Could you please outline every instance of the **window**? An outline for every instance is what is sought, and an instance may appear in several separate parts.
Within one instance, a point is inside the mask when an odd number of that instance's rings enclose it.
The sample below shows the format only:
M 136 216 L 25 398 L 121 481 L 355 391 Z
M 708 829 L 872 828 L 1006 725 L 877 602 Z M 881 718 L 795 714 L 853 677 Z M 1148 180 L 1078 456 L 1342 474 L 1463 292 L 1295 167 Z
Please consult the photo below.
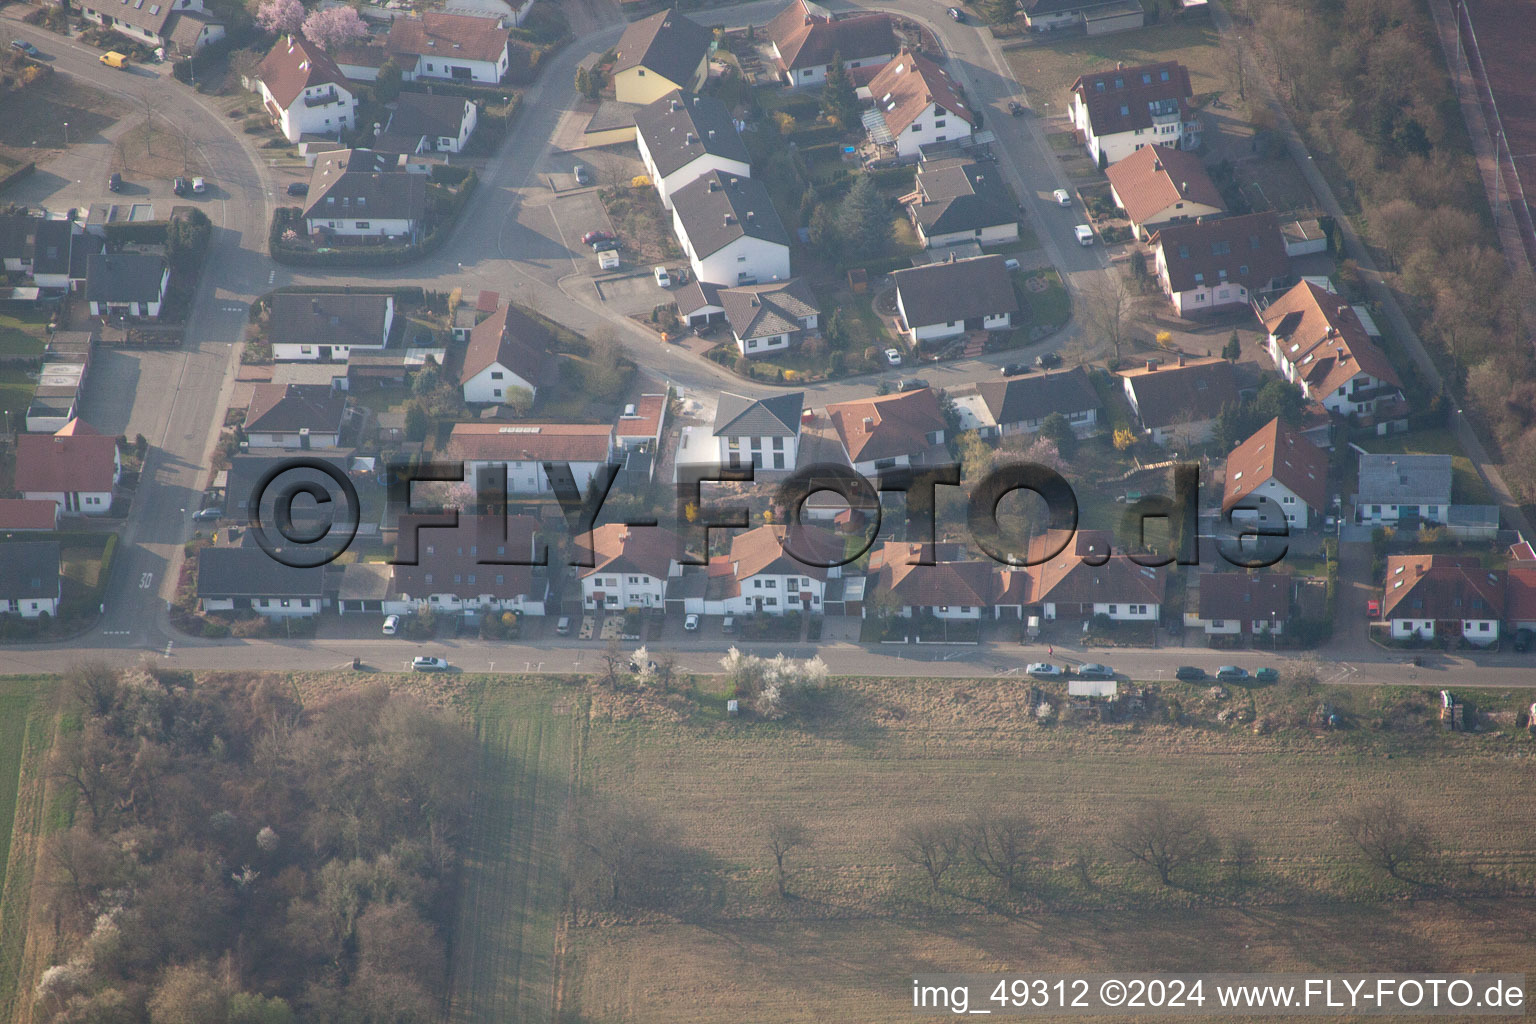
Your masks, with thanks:
M 768 597 L 763 599 L 765 607 L 775 607 L 778 603 L 778 599 L 775 597 Z
M 1115 604 L 1110 604 L 1108 607 L 1108 614 L 1113 615 L 1118 614 L 1118 606 Z
M 921 123 L 914 123 L 911 127 L 911 131 L 915 133 L 920 132 L 924 129 Z
M 802 71 L 802 76 L 808 78 L 813 75 L 813 69 L 806 69 Z
M 745 262 L 746 258 L 745 254 L 740 256 L 738 256 L 736 261 L 739 263 Z
M 946 124 L 946 119 L 939 119 L 935 120 L 934 124 L 935 128 L 943 128 Z
M 628 583 L 636 585 L 640 583 L 640 577 L 636 575 L 632 575 L 628 577 Z
M 1230 243 L 1227 241 L 1219 241 L 1212 244 L 1212 251 L 1213 255 L 1225 255 L 1230 253 Z
M 504 373 L 501 371 L 492 371 L 490 375 L 491 380 L 498 381 L 504 379 Z
M 1212 628 L 1224 628 L 1225 624 L 1224 620 L 1220 619 L 1212 619 Z
M 364 221 L 357 221 L 354 226 L 358 229 L 363 229 L 365 230 L 370 228 L 370 222 Z
M 1249 269 L 1247 265 L 1239 265 L 1239 272 L 1240 276 L 1246 277 L 1249 273 Z
M 1170 81 L 1170 72 L 1166 69 L 1160 72 L 1160 81 Z
M 1129 116 L 1129 105 L 1122 105 L 1120 108 L 1120 112 L 1121 116 Z

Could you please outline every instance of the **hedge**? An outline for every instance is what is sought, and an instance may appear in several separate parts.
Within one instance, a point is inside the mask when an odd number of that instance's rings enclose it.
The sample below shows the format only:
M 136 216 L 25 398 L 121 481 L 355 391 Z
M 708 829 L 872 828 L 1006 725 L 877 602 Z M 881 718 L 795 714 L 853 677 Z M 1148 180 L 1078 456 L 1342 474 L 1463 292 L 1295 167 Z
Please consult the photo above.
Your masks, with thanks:
M 504 104 L 513 103 L 519 94 L 516 90 L 507 89 L 497 85 L 466 84 L 461 82 L 435 79 L 429 80 L 418 79 L 401 84 L 401 92 L 428 93 L 438 95 L 460 96 L 467 99 L 487 101 L 494 100 Z
M 169 220 L 154 220 L 152 221 L 122 222 L 110 223 L 104 226 L 105 238 L 109 244 L 164 244 L 167 240 Z
M 289 227 L 296 225 L 302 230 L 302 209 L 287 207 L 275 209 L 269 231 L 269 251 L 273 261 L 290 266 L 369 267 L 403 265 L 436 251 L 446 240 L 477 184 L 477 175 L 471 170 L 457 191 L 449 194 L 449 201 L 440 205 L 436 226 L 415 244 L 332 249 L 326 252 L 290 249 L 281 242 L 282 233 Z

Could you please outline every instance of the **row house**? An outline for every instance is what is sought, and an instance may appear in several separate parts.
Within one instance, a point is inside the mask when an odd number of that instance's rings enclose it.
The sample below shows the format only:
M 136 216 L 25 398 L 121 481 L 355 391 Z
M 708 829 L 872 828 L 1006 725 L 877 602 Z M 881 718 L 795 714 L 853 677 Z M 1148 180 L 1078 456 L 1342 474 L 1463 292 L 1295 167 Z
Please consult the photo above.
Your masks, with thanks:
M 514 423 L 458 423 L 452 429 L 446 449 L 447 458 L 465 463 L 465 484 L 476 494 L 481 488 L 481 475 L 492 470 L 505 471 L 507 495 L 553 494 L 554 488 L 544 463 L 565 464 L 578 491 L 584 495 L 601 466 L 615 461 L 614 427 L 610 424 L 533 423 L 519 421 Z
M 488 612 L 544 616 L 550 591 L 549 566 L 529 564 L 544 553 L 538 519 L 523 514 L 484 520 L 477 516 L 461 515 L 455 529 L 421 528 L 421 516 L 402 515 L 398 526 L 402 537 L 415 530 L 415 551 L 407 552 L 403 543 L 393 568 L 388 610 L 397 613 L 430 609 L 435 613 L 463 614 L 473 619 Z
M 579 570 L 583 607 L 587 609 L 622 610 L 632 608 L 664 608 L 668 584 L 682 575 L 681 540 L 674 532 L 661 527 L 632 527 L 622 524 L 607 524 L 590 531 L 583 546 L 591 553 L 593 565 Z

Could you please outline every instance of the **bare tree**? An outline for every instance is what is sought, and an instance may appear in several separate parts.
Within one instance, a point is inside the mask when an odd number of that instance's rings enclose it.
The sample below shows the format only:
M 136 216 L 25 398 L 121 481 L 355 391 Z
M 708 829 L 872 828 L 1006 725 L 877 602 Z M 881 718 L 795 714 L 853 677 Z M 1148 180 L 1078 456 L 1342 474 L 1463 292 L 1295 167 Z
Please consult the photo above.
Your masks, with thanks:
M 1374 797 L 1358 804 L 1340 819 L 1341 830 L 1360 851 L 1369 864 L 1395 878 L 1408 881 L 1404 874 L 1406 870 L 1427 860 L 1432 849 L 1428 829 L 1422 821 L 1412 816 L 1396 796 Z
M 1025 816 L 980 809 L 971 815 L 964 828 L 962 842 L 964 848 L 978 867 L 1001 882 L 1008 893 L 1013 891 L 1036 856 L 1039 845 L 1034 824 Z
M 1205 813 L 1197 808 L 1182 808 L 1164 800 L 1150 800 L 1140 804 L 1124 820 L 1112 840 L 1112 845 L 1132 860 L 1152 868 L 1164 885 L 1173 885 L 1172 877 L 1179 869 L 1206 861 L 1216 854 L 1219 845 L 1209 826 Z
M 623 677 L 622 675 L 628 664 L 628 655 L 621 649 L 618 639 L 610 640 L 601 657 L 604 671 L 603 676 L 603 683 L 611 689 L 617 689 Z
M 954 863 L 961 849 L 961 836 L 955 823 L 937 822 L 919 822 L 911 825 L 904 829 L 896 845 L 896 852 L 905 859 L 923 869 L 929 878 L 933 892 L 939 893 L 942 877 Z
M 1255 846 L 1252 840 L 1244 835 L 1227 840 L 1227 858 L 1232 870 L 1232 885 L 1235 898 L 1241 899 L 1244 893 L 1247 880 L 1245 873 L 1251 871 L 1255 862 Z
M 101 819 L 117 790 L 117 753 L 98 721 L 88 721 L 82 730 L 61 737 L 55 751 L 51 772 L 53 778 L 73 789 L 89 808 L 93 828 Z
M 1077 295 L 1080 316 L 1092 335 L 1097 336 L 1090 340 L 1107 342 L 1111 346 L 1116 362 L 1120 361 L 1126 338 L 1126 329 L 1131 319 L 1137 293 L 1119 270 L 1111 268 L 1083 289 Z
M 785 863 L 788 854 L 794 850 L 805 846 L 808 842 L 809 836 L 803 824 L 791 818 L 781 816 L 770 820 L 766 834 L 766 847 L 774 859 L 778 893 L 781 898 L 787 897 L 787 879 Z
M 153 154 L 152 146 L 155 127 L 155 121 L 163 106 L 163 102 L 159 94 L 151 86 L 145 85 L 140 88 L 137 95 L 138 106 L 144 117 L 144 134 L 146 154 Z
M 665 867 L 658 854 L 662 847 L 660 833 L 648 815 L 636 807 L 595 800 L 585 802 L 579 813 L 567 822 L 567 841 L 577 853 L 574 889 L 578 897 L 597 905 L 638 902 Z

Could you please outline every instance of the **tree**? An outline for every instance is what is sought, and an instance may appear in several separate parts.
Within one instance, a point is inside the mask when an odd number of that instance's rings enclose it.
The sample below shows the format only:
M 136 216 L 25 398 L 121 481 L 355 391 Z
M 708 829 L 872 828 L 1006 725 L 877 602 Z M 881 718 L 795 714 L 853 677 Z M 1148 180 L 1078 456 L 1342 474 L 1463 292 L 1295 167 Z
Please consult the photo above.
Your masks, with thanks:
M 402 77 L 402 68 L 391 58 L 387 58 L 379 69 L 374 84 L 374 93 L 375 99 L 382 103 L 389 103 L 397 99 L 401 89 Z
M 1235 362 L 1241 357 L 1241 343 L 1239 333 L 1234 329 L 1222 350 L 1222 357 L 1230 362 Z
M 826 204 L 819 204 L 813 208 L 808 223 L 808 231 L 811 243 L 826 259 L 838 260 L 843 252 L 843 242 L 838 211 Z M 827 334 L 831 338 L 831 326 L 829 321 Z M 833 316 L 838 315 L 835 310 Z
M 227 1011 L 227 993 L 224 986 L 207 968 L 194 965 L 181 965 L 167 968 L 148 1003 L 150 1024 L 207 1024 L 211 1021 L 224 1021 Z
M 285 1000 L 275 997 L 266 997 L 256 993 L 243 992 L 234 994 L 229 1000 L 227 1024 L 293 1024 L 294 1014 Z
M 1125 451 L 1136 444 L 1136 435 L 1130 428 L 1119 427 L 1114 430 L 1112 442 L 1116 450 Z
M 367 29 L 356 9 L 348 6 L 338 6 L 314 11 L 304 18 L 302 32 L 306 38 L 328 51 L 333 50 L 346 43 L 367 36 Z
M 304 23 L 306 12 L 300 0 L 264 0 L 258 7 L 255 19 L 257 23 L 263 30 L 275 34 L 281 34 L 298 32 Z
M 139 109 L 143 112 L 144 120 L 144 137 L 146 154 L 153 154 L 153 141 L 155 129 L 155 121 L 159 114 L 163 103 L 161 93 L 147 85 L 140 87 L 137 96 Z
M 422 406 L 419 402 L 413 401 L 406 405 L 404 427 L 406 439 L 413 442 L 420 442 L 425 440 L 430 428 L 430 419 Z
M 1428 829 L 1422 821 L 1412 816 L 1396 796 L 1368 798 L 1341 817 L 1340 827 L 1344 834 L 1360 851 L 1367 863 L 1395 878 L 1406 881 L 1404 871 L 1427 860 L 1431 847 Z
M 1145 865 L 1154 870 L 1164 885 L 1171 885 L 1174 873 L 1185 867 L 1202 863 L 1215 855 L 1218 845 L 1204 813 L 1196 808 L 1180 808 L 1165 800 L 1154 799 L 1142 802 L 1123 820 L 1111 841 L 1113 846 L 1131 860 Z
M 1119 271 L 1112 268 L 1082 289 L 1080 307 L 1084 323 L 1098 339 L 1109 344 L 1117 365 L 1121 359 L 1126 337 L 1126 328 L 1131 318 L 1136 294 Z
M 845 130 L 849 130 L 857 123 L 859 115 L 859 105 L 855 89 L 847 73 L 839 53 L 834 53 L 832 62 L 828 67 L 822 95 L 822 111 L 828 118 L 836 121 Z
M 905 859 L 923 869 L 927 875 L 934 893 L 940 892 L 940 885 L 943 876 L 954 863 L 961 849 L 961 837 L 956 824 L 926 821 L 913 824 L 904 829 L 896 847 L 897 853 Z
M 1245 872 L 1251 870 L 1255 861 L 1255 845 L 1249 837 L 1236 837 L 1228 840 L 1228 860 L 1231 866 L 1233 875 L 1233 891 L 1236 899 L 1241 899 L 1245 889 Z
M 1076 452 L 1077 438 L 1070 422 L 1064 414 L 1057 412 L 1049 415 L 1042 422 L 1038 432 L 1040 436 L 1053 442 L 1062 458 L 1071 459 Z
M 1005 891 L 1011 894 L 1036 856 L 1040 845 L 1034 824 L 1026 817 L 989 808 L 977 808 L 968 819 L 962 833 L 962 845 L 975 865 L 1002 883 Z
M 765 838 L 767 848 L 774 861 L 778 894 L 782 898 L 787 897 L 787 878 L 785 862 L 789 853 L 806 845 L 809 838 L 807 830 L 803 824 L 797 820 L 786 816 L 772 818 L 767 827 Z
M 850 251 L 858 254 L 861 260 L 877 259 L 888 251 L 892 236 L 891 212 L 888 204 L 879 193 L 872 176 L 868 173 L 861 173 L 856 178 L 854 184 L 842 203 L 839 212 L 839 221 L 844 241 Z

